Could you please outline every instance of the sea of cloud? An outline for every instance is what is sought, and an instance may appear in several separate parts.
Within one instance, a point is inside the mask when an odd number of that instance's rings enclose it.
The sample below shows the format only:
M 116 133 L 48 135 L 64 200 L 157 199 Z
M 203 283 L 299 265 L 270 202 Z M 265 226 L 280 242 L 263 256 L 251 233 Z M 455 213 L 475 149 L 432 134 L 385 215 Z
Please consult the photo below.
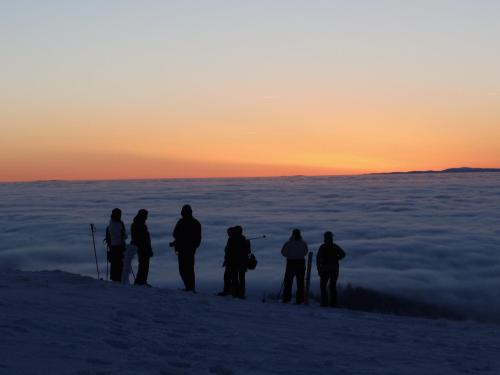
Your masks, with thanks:
M 459 173 L 455 174 L 379 175 L 328 177 L 289 177 L 277 178 L 72 182 L 59 181 L 0 184 L 0 267 L 27 270 L 59 269 L 89 275 L 96 275 L 90 224 L 97 226 L 96 241 L 101 274 L 106 272 L 105 251 L 102 241 L 111 209 L 119 206 L 123 211 L 127 228 L 138 209 L 145 208 L 151 213 L 148 221 L 155 254 L 151 261 L 150 282 L 160 286 L 181 287 L 175 256 L 168 244 L 182 205 L 189 202 L 203 226 L 203 242 L 197 254 L 198 290 L 216 292 L 222 285 L 222 263 L 227 227 L 238 224 L 243 226 L 247 236 L 267 235 L 266 239 L 253 241 L 253 249 L 259 261 L 257 269 L 246 274 L 250 296 L 279 291 L 284 270 L 284 261 L 279 252 L 293 228 L 300 228 L 312 251 L 317 251 L 325 230 L 332 230 L 338 243 L 345 249 L 347 256 L 341 265 L 340 283 L 364 287 L 415 299 L 447 305 L 476 317 L 496 319 L 500 314 L 500 173 Z M 312 288 L 318 288 L 318 277 L 313 271 Z

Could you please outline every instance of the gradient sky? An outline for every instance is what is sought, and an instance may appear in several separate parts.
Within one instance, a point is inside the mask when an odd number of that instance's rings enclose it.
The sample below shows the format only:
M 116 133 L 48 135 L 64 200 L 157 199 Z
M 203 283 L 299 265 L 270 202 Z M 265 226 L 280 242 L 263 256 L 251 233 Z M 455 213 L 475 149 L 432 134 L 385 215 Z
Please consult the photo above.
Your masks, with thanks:
M 245 1 L 21 1 L 2 2 L 0 10 L 0 180 L 76 179 L 344 174 L 380 171 L 447 168 L 459 166 L 500 167 L 500 1 Z

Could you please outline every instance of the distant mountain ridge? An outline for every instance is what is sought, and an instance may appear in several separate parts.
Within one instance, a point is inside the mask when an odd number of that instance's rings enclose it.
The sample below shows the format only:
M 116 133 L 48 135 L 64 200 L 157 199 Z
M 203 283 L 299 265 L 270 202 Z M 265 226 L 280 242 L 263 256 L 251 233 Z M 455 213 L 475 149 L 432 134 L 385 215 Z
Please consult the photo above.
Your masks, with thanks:
M 376 174 L 429 174 L 452 173 L 491 173 L 493 172 L 500 173 L 500 168 L 480 168 L 462 167 L 457 168 L 450 168 L 442 170 L 431 170 L 417 171 L 397 172 L 393 172 L 373 173 Z

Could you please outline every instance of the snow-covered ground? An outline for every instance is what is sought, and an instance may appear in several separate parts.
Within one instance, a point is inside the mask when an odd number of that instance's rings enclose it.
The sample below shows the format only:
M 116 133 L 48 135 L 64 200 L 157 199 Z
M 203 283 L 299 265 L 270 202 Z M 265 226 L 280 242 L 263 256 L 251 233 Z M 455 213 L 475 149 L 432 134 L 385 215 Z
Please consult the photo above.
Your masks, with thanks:
M 467 322 L 406 318 L 333 309 L 322 309 L 315 305 L 303 306 L 262 303 L 256 299 L 236 300 L 201 293 L 195 295 L 169 289 L 126 286 L 61 272 L 30 272 L 8 271 L 3 273 L 0 283 L 0 374 L 10 375 L 37 374 L 71 374 L 80 375 L 101 374 L 402 374 L 500 374 L 500 330 L 498 326 Z

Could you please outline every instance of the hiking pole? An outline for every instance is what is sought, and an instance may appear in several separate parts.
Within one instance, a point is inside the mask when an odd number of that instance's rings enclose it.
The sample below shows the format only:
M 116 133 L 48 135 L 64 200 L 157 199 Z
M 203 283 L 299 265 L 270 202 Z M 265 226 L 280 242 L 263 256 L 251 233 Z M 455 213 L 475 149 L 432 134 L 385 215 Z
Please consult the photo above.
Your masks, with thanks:
M 100 279 L 99 267 L 98 264 L 96 248 L 95 241 L 94 233 L 96 233 L 96 229 L 94 225 L 94 224 L 91 223 L 90 226 L 92 235 L 93 245 L 94 252 L 96 265 L 97 273 L 97 278 Z
M 266 235 L 263 235 L 261 236 L 249 238 L 246 240 L 252 241 L 250 240 L 265 239 L 266 237 Z

